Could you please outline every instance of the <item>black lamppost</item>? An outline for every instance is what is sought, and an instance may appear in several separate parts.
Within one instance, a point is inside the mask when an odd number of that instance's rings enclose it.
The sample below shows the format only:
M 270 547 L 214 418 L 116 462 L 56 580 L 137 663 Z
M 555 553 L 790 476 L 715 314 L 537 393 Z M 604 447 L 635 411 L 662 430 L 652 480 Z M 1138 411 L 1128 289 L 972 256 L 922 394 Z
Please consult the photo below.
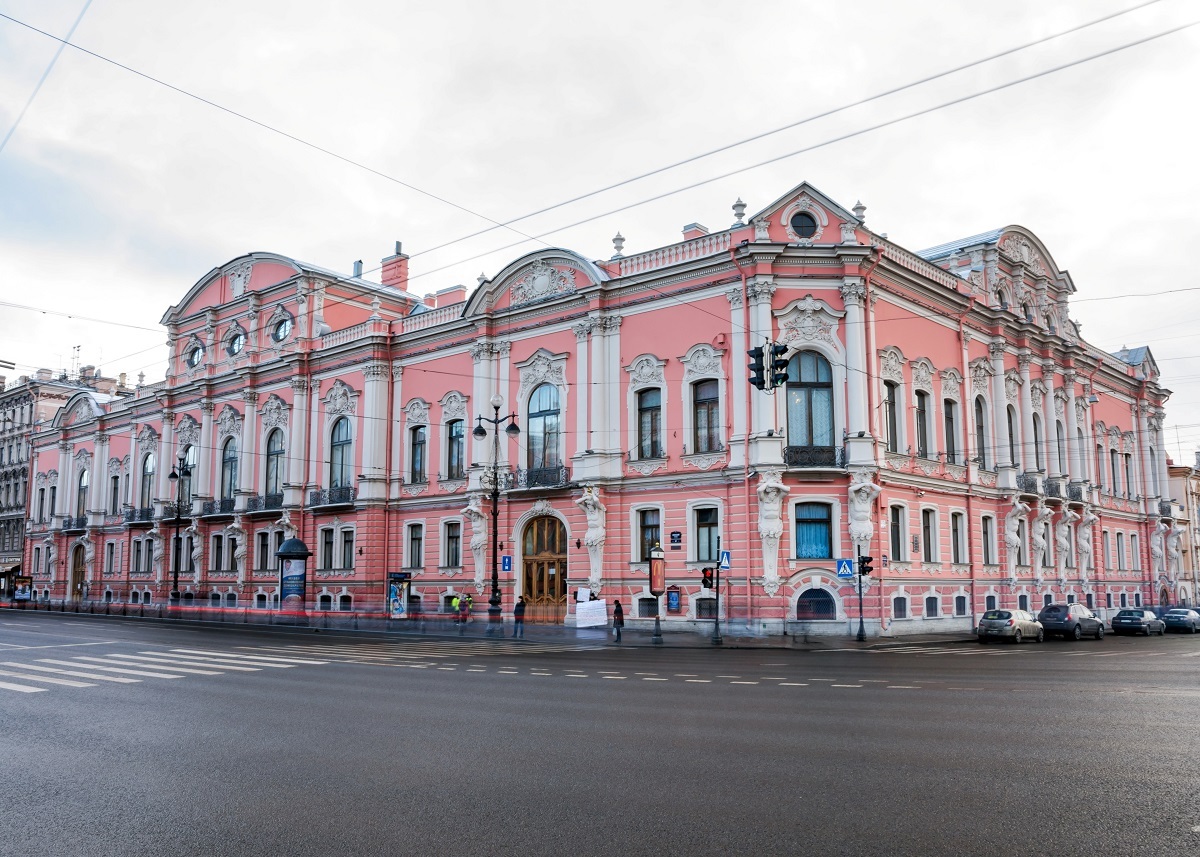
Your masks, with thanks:
M 493 426 L 493 451 L 491 467 L 491 494 L 492 516 L 491 539 L 491 593 L 488 603 L 488 625 L 486 633 L 490 635 L 502 629 L 501 596 L 499 586 L 498 556 L 499 476 L 499 428 L 502 423 L 508 423 L 504 430 L 508 437 L 514 439 L 521 433 L 516 421 L 518 416 L 514 413 L 501 417 L 499 412 L 504 400 L 499 394 L 493 394 L 489 401 L 495 411 L 493 419 L 477 415 L 477 425 L 472 433 L 475 438 L 481 440 L 486 439 L 487 431 L 481 423 L 487 422 Z
M 172 604 L 178 605 L 180 598 L 178 583 L 180 568 L 180 539 L 179 532 L 182 519 L 181 514 L 181 492 L 180 479 L 190 479 L 190 470 L 187 465 L 186 454 L 182 452 L 178 458 L 178 466 L 171 471 L 168 478 L 175 487 L 175 502 L 172 575 L 172 589 L 170 595 L 170 600 Z

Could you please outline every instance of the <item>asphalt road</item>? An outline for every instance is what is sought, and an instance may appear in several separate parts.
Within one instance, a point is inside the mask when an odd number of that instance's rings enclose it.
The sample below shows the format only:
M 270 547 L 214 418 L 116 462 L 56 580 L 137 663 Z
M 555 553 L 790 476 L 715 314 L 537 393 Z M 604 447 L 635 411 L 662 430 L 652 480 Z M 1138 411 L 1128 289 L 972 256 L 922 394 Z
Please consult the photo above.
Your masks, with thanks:
M 185 627 L 75 616 L 0 612 L 0 855 L 728 855 L 1200 854 L 1200 635 L 998 646 L 920 644 L 892 650 L 621 649 L 600 643 L 539 643 Z

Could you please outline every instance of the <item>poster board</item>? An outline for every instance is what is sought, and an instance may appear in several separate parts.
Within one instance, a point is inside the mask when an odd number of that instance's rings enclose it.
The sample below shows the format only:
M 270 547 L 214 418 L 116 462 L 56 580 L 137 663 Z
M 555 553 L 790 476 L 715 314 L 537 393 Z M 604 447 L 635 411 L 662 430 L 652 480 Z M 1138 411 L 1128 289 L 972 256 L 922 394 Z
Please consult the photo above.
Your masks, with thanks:
M 576 627 L 602 627 L 608 624 L 607 600 L 577 602 L 576 607 Z

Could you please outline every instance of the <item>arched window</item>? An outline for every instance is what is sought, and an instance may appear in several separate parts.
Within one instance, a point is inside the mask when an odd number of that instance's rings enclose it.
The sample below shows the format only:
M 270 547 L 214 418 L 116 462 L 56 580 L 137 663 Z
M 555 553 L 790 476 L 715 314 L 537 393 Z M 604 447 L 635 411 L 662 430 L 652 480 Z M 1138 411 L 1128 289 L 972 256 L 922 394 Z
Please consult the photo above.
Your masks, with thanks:
M 155 458 L 153 453 L 149 453 L 143 458 L 141 474 L 141 482 L 139 499 L 141 508 L 148 508 L 152 505 L 154 490 Z
M 558 388 L 551 384 L 541 384 L 533 392 L 529 401 L 528 412 L 528 466 L 531 471 L 558 467 L 560 463 L 559 452 L 560 417 Z
M 800 503 L 795 507 L 796 529 L 796 557 L 802 559 L 827 559 L 832 557 L 831 507 L 825 503 Z
M 796 620 L 833 620 L 837 619 L 836 610 L 836 604 L 832 596 L 827 591 L 816 589 L 807 589 L 798 596 L 796 611 Z
M 834 415 L 832 378 L 830 364 L 821 354 L 810 351 L 801 351 L 792 357 L 788 366 L 787 397 L 788 425 L 788 445 L 796 447 L 819 447 L 830 448 L 834 446 Z
M 465 474 L 464 444 L 465 440 L 465 425 L 463 420 L 453 420 L 448 423 L 446 432 L 447 446 L 446 479 L 462 479 Z
M 330 437 L 330 463 L 329 488 L 347 487 L 351 485 L 352 457 L 352 450 L 351 429 L 349 419 L 341 416 L 334 424 Z
M 266 495 L 281 494 L 284 480 L 284 437 L 282 429 L 276 428 L 271 431 L 267 438 L 266 451 L 266 466 L 264 488 Z
M 1070 472 L 1064 426 L 1061 420 L 1056 420 L 1056 434 L 1059 462 L 1059 472 L 1064 474 Z
M 1010 464 L 1014 466 L 1021 467 L 1022 463 L 1018 453 L 1018 448 L 1017 419 L 1016 410 L 1012 405 L 1008 405 L 1006 409 L 1006 414 L 1009 442 Z
M 898 404 L 898 386 L 894 382 L 885 381 L 885 397 L 884 401 L 886 442 L 887 450 L 894 453 L 899 451 L 899 440 L 897 410 Z
M 721 434 L 719 422 L 719 386 L 716 380 L 710 379 L 697 382 L 692 388 L 693 400 L 694 452 L 703 453 L 716 451 L 721 448 Z
M 1111 475 L 1112 479 L 1111 486 L 1111 494 L 1116 495 L 1121 494 L 1121 471 L 1119 462 L 1120 454 L 1116 449 L 1109 450 Z
M 980 468 L 988 469 L 989 465 L 986 440 L 987 436 L 986 423 L 986 407 L 982 395 L 975 398 L 974 408 L 975 422 L 975 441 L 977 462 Z
M 638 459 L 655 459 L 663 457 L 661 430 L 661 390 L 657 388 L 649 388 L 637 393 L 638 425 Z
M 198 451 L 196 446 L 190 445 L 184 449 L 184 469 L 179 475 L 179 490 L 178 501 L 181 507 L 189 507 L 192 501 L 193 480 L 198 464 Z
M 220 494 L 220 500 L 232 500 L 237 487 L 238 475 L 238 452 L 236 440 L 231 437 L 226 440 L 222 448 Z
M 87 505 L 89 481 L 89 472 L 85 469 L 80 474 L 78 484 L 76 511 L 76 517 L 85 517 L 87 513 Z
M 410 429 L 410 480 L 413 484 L 426 482 L 426 428 L 422 426 L 415 426 Z
M 1103 489 L 1104 483 L 1105 466 L 1103 445 L 1097 444 L 1095 450 L 1095 480 L 1097 485 Z

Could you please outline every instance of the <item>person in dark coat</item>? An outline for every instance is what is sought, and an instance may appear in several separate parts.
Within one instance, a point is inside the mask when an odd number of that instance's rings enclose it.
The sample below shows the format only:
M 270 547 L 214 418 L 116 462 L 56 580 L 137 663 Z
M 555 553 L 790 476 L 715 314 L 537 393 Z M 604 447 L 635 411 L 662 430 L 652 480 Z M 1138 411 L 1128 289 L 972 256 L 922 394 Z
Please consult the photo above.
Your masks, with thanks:
M 514 632 L 512 636 L 515 638 L 523 638 L 524 624 L 524 619 L 526 607 L 525 600 L 522 595 L 514 606 L 513 614 L 514 620 Z
M 616 643 L 620 643 L 622 638 L 622 629 L 624 625 L 623 609 L 620 601 L 616 601 L 613 610 L 613 629 Z

